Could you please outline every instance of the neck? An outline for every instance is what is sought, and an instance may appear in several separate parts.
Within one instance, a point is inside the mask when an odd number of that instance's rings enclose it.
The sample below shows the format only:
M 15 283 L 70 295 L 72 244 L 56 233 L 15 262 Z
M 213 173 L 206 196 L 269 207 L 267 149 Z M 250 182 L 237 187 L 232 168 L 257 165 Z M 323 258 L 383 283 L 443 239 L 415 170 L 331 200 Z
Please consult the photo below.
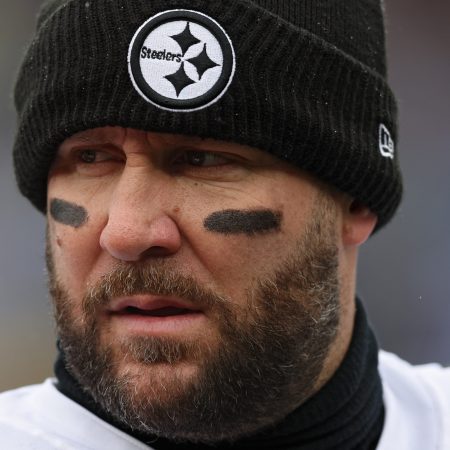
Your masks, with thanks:
M 126 425 L 119 423 L 114 419 L 88 396 L 66 369 L 63 353 L 60 351 L 55 366 L 55 371 L 58 381 L 58 389 L 64 394 L 104 420 L 157 450 L 224 449 L 250 449 L 343 450 L 357 449 L 362 450 L 375 449 L 383 427 L 384 413 L 381 382 L 378 372 L 378 350 L 375 337 L 368 324 L 362 305 L 358 300 L 353 336 L 348 352 L 335 374 L 321 390 L 282 421 L 271 428 L 232 444 L 219 444 L 213 447 L 204 445 L 184 443 L 178 444 L 153 436 L 137 434 L 127 429 Z

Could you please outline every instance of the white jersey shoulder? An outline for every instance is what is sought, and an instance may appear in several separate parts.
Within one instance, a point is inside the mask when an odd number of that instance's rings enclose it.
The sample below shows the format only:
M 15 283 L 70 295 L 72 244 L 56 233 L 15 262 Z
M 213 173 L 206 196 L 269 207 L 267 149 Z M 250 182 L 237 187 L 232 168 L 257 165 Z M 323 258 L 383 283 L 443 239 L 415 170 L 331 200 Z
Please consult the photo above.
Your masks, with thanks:
M 40 385 L 28 386 L 0 394 L 0 448 L 11 450 L 51 450 L 55 449 L 74 450 L 148 450 L 152 448 L 145 445 L 103 421 L 59 392 L 54 385 L 55 380 L 49 379 Z
M 70 450 L 137 450 L 150 448 L 106 423 L 60 393 L 54 386 L 54 380 L 48 379 L 42 385 L 29 386 L 0 394 L 0 433 L 1 447 L 10 450 L 26 449 L 39 450 L 65 449 Z M 386 414 L 385 424 L 377 450 L 450 450 L 450 369 L 445 369 L 436 364 L 413 366 L 394 355 L 380 351 L 380 372 L 383 384 L 384 400 Z
M 383 391 L 386 417 L 383 432 L 377 450 L 383 450 L 446 450 L 450 450 L 450 368 L 444 368 L 437 364 L 429 364 L 417 366 L 412 366 L 395 355 L 381 351 L 380 356 L 380 363 L 379 367 L 383 385 Z

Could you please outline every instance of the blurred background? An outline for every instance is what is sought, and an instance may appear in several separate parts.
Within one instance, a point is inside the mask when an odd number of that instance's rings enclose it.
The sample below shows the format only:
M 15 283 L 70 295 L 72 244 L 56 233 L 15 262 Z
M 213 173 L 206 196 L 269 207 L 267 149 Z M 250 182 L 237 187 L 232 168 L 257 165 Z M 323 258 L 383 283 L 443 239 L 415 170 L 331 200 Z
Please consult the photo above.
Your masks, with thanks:
M 388 52 L 391 84 L 399 99 L 401 132 L 400 152 L 406 190 L 404 201 L 395 219 L 386 229 L 374 236 L 364 248 L 360 260 L 358 290 L 366 305 L 382 346 L 415 363 L 431 361 L 450 364 L 450 94 L 450 1 L 444 0 L 385 0 L 388 16 Z M 0 0 L 0 265 L 0 391 L 21 385 L 40 381 L 51 374 L 54 355 L 54 333 L 46 287 L 44 267 L 44 219 L 16 191 L 12 170 L 11 151 L 15 122 L 11 93 L 14 77 L 25 47 L 31 35 L 41 0 Z

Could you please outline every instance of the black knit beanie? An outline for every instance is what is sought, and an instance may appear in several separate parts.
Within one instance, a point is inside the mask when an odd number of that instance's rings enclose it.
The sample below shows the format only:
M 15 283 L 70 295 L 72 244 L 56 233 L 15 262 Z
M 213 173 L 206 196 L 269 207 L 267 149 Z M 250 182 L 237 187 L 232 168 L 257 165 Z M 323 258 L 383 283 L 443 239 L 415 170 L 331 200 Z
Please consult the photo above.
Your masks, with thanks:
M 402 189 L 396 148 L 397 136 L 395 99 L 386 82 L 385 36 L 381 0 L 51 0 L 42 6 L 35 37 L 27 52 L 18 77 L 15 92 L 18 126 L 14 148 L 15 171 L 21 192 L 42 212 L 46 209 L 47 174 L 56 150 L 63 140 L 79 131 L 108 125 L 213 138 L 252 146 L 266 151 L 303 169 L 356 198 L 378 215 L 378 229 L 390 219 L 400 202 Z

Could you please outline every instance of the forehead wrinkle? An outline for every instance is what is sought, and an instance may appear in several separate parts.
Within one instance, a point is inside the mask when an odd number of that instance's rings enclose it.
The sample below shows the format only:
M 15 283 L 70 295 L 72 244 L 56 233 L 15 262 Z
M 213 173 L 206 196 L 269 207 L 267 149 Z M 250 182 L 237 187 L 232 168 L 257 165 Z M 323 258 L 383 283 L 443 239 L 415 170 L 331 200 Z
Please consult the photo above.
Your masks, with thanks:
M 151 131 L 146 132 L 146 137 L 147 141 L 151 144 L 153 139 L 156 138 L 164 141 L 169 142 L 173 141 L 177 143 L 179 142 L 183 143 L 184 142 L 197 143 L 199 144 L 205 142 L 220 142 L 213 139 L 209 139 L 198 136 L 173 133 L 157 132 Z

